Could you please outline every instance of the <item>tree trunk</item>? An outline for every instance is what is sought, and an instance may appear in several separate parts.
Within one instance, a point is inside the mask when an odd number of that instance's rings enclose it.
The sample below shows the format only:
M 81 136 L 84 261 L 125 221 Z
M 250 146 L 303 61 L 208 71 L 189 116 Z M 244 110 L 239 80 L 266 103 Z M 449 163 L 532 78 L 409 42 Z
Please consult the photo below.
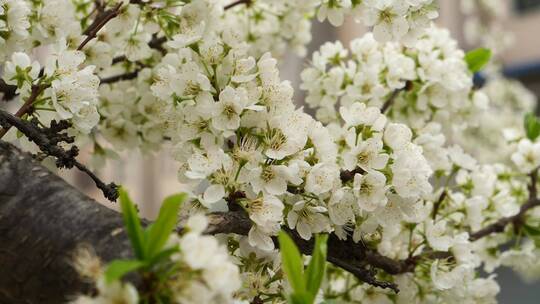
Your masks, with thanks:
M 70 264 L 73 251 L 81 243 L 90 244 L 104 261 L 119 258 L 130 257 L 130 246 L 122 224 L 122 218 L 118 213 L 103 206 L 81 193 L 32 159 L 30 155 L 7 143 L 0 141 L 0 303 L 64 303 L 77 294 L 88 291 L 90 286 L 83 282 Z

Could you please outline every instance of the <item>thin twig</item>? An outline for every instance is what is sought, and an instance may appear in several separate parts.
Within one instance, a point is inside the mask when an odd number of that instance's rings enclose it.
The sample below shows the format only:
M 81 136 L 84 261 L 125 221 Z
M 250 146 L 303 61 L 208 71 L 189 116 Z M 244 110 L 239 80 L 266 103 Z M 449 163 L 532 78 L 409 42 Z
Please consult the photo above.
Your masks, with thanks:
M 232 8 L 238 5 L 244 4 L 249 7 L 251 5 L 252 1 L 253 0 L 239 0 L 225 6 L 224 9 L 225 10 L 231 9 Z
M 137 70 L 123 74 L 118 75 L 105 78 L 103 78 L 100 80 L 100 84 L 105 84 L 112 83 L 125 80 L 131 80 L 137 78 L 138 75 L 140 71 L 138 68 Z
M 120 2 L 116 6 L 109 10 L 103 12 L 98 15 L 94 21 L 84 32 L 86 36 L 82 43 L 78 46 L 77 50 L 82 50 L 86 45 L 89 42 L 96 37 L 98 32 L 111 20 L 119 15 L 120 9 L 123 4 L 124 3 Z
M 148 46 L 153 49 L 158 50 L 162 55 L 166 55 L 167 51 L 163 46 L 163 44 L 167 41 L 167 37 L 165 36 L 159 37 L 156 35 L 154 35 L 152 39 L 148 42 Z
M 73 143 L 74 139 L 66 134 L 62 132 L 71 126 L 67 121 L 51 122 L 50 128 L 40 128 L 36 120 L 28 121 L 23 120 L 0 109 L 0 125 L 7 129 L 12 126 L 16 127 L 23 134 L 31 141 L 37 145 L 43 153 L 56 158 L 56 165 L 60 168 L 71 168 L 74 166 L 92 178 L 96 185 L 103 193 L 106 198 L 112 201 L 116 200 L 118 196 L 117 187 L 115 183 L 106 184 L 99 179 L 96 175 L 75 159 L 79 152 L 77 147 L 73 146 L 70 150 L 66 150 L 59 145 L 60 142 Z
M 447 195 L 447 192 L 445 188 L 442 193 L 440 195 L 438 200 L 434 203 L 433 208 L 432 215 L 432 219 L 435 220 L 439 209 L 445 199 Z
M 14 116 L 18 118 L 22 117 L 26 114 L 27 114 L 31 111 L 33 104 L 37 98 L 43 91 L 46 87 L 39 85 L 34 85 L 32 87 L 30 96 L 27 98 L 25 102 L 14 115 Z M 9 131 L 10 127 L 10 126 L 5 127 L 4 125 L 4 127 L 0 132 L 0 139 Z
M 405 91 L 411 91 L 414 87 L 412 82 L 410 81 L 406 81 L 405 85 L 403 88 L 394 90 L 387 100 L 386 101 L 381 108 L 381 113 L 383 113 L 383 114 L 388 111 L 395 101 L 400 92 Z
M 383 114 L 391 107 L 399 93 L 401 92 L 401 89 L 396 89 L 398 90 L 394 90 L 390 96 L 386 101 L 381 108 L 381 113 L 383 113 Z

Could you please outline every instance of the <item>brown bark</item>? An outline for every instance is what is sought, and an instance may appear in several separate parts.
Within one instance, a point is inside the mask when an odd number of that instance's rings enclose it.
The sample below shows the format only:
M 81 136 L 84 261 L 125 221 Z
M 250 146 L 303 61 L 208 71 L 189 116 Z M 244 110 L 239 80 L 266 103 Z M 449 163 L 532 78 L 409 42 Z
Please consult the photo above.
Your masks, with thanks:
M 95 249 L 96 253 L 106 261 L 117 258 L 130 256 L 130 247 L 126 236 L 122 229 L 122 220 L 118 213 L 99 204 L 81 193 L 33 160 L 30 156 L 9 144 L 0 141 L 0 303 L 65 303 L 72 295 L 89 290 L 89 286 L 82 281 L 70 264 L 72 254 L 77 245 L 84 243 L 91 244 Z

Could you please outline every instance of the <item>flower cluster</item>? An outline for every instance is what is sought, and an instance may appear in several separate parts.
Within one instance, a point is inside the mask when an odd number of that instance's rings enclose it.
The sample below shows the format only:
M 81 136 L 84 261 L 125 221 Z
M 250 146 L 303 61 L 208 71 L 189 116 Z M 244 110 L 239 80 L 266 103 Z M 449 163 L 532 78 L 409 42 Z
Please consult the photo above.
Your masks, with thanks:
M 180 275 L 169 277 L 160 288 L 164 288 L 170 292 L 171 303 L 233 303 L 232 297 L 234 292 L 240 288 L 241 283 L 238 268 L 231 260 L 225 246 L 220 245 L 217 239 L 211 236 L 201 235 L 207 226 L 207 219 L 201 215 L 195 215 L 187 220 L 186 229 L 189 231 L 181 236 L 172 233 L 166 246 L 170 250 L 179 251 L 171 256 L 171 268 L 178 269 Z M 95 297 L 80 296 L 73 303 L 81 304 L 102 303 L 121 303 L 138 304 L 140 298 L 137 290 L 131 283 L 118 280 L 108 281 L 100 260 L 87 248 L 82 248 L 75 254 L 74 267 L 80 274 L 95 283 L 98 293 Z
M 506 79 L 498 76 L 492 79 L 490 78 L 482 90 L 489 97 L 490 105 L 486 110 L 481 112 L 477 117 L 477 124 L 464 130 L 454 137 L 454 141 L 458 143 L 466 150 L 484 163 L 493 163 L 495 162 L 506 163 L 510 162 L 510 156 L 515 150 L 516 144 L 523 135 L 522 121 L 525 113 L 532 112 L 536 103 L 536 97 L 526 88 L 520 83 L 514 80 Z
M 72 1 L 66 0 L 49 0 L 45 1 L 32 1 L 32 34 L 30 38 L 32 44 L 41 45 L 53 44 L 60 39 L 65 39 L 69 43 L 71 47 L 76 47 L 75 43 L 78 43 L 82 36 L 81 24 L 76 15 L 76 9 L 80 10 L 83 14 L 89 13 L 86 9 Z
M 0 3 L 0 59 L 3 60 L 11 53 L 20 49 L 22 43 L 29 35 L 28 31 L 30 26 L 29 18 L 30 12 L 30 8 L 27 1 L 9 0 L 2 0 Z
M 33 104 L 35 111 L 33 115 L 39 117 L 42 124 L 47 125 L 54 119 L 71 120 L 76 131 L 86 134 L 99 122 L 99 115 L 97 111 L 99 78 L 94 74 L 94 66 L 82 66 L 86 56 L 81 52 L 67 49 L 64 41 L 61 41 L 50 53 L 47 61 L 43 67 L 43 75 L 40 75 L 41 65 L 36 61 L 32 61 L 26 53 L 18 52 L 12 54 L 11 61 L 6 62 L 3 78 L 6 83 L 16 85 L 21 95 L 27 98 L 32 94 L 40 95 L 41 97 L 35 100 Z
M 311 19 L 318 4 L 319 0 L 290 1 L 291 0 L 263 0 L 259 1 L 254 1 L 247 10 L 241 7 L 229 11 L 224 14 L 223 19 L 224 24 L 222 28 L 224 35 L 229 37 L 237 43 L 249 42 L 250 54 L 257 57 L 269 51 L 275 56 L 283 55 L 287 49 L 292 49 L 297 54 L 304 57 L 307 51 L 306 46 L 311 40 Z
M 317 14 L 319 21 L 323 21 L 327 17 L 331 24 L 338 26 L 342 24 L 345 15 L 352 14 L 358 20 L 362 20 L 365 25 L 373 28 L 373 33 L 376 40 L 381 42 L 394 41 L 402 41 L 408 44 L 414 42 L 418 36 L 422 34 L 425 29 L 429 27 L 430 21 L 438 17 L 435 3 L 431 0 L 411 0 L 407 1 L 391 0 L 368 0 L 362 1 L 340 0 L 323 0 Z
M 487 107 L 488 100 L 483 92 L 473 92 L 471 75 L 463 58 L 465 53 L 457 48 L 457 43 L 451 39 L 447 30 L 432 27 L 420 38 L 414 47 L 407 48 L 395 43 L 378 43 L 370 33 L 351 42 L 350 52 L 344 48 L 340 42 L 324 44 L 313 56 L 313 66 L 303 70 L 301 88 L 308 91 L 306 101 L 310 107 L 317 109 L 317 118 L 326 123 L 337 119 L 336 104 L 347 105 L 356 102 L 363 102 L 371 106 L 381 107 L 388 100 L 393 103 L 388 114 L 390 118 L 405 122 L 414 129 L 423 128 L 427 122 L 434 120 L 454 126 L 467 121 L 469 116 L 479 112 Z
M 54 107 L 44 106 L 41 112 L 54 110 L 58 113 L 39 114 L 37 110 L 32 116 L 37 118 L 45 125 L 54 117 L 73 120 L 77 133 L 88 134 L 98 121 L 102 132 L 95 132 L 91 139 L 98 150 L 96 156 L 100 158 L 101 147 L 108 146 L 100 139 L 104 139 L 117 149 L 140 147 L 144 150 L 156 150 L 168 137 L 163 133 L 167 123 L 162 118 L 156 119 L 155 112 L 162 112 L 163 104 L 148 93 L 148 83 L 152 82 L 152 69 L 168 59 L 164 55 L 169 52 L 199 43 L 208 60 L 208 68 L 212 69 L 213 61 L 221 56 L 219 41 L 259 59 L 267 50 L 279 56 L 291 47 L 301 55 L 305 54 L 305 45 L 311 40 L 310 19 L 318 13 L 319 18 L 337 15 L 329 11 L 329 7 L 340 6 L 343 10 L 372 12 L 361 18 L 375 20 L 377 29 L 392 25 L 393 11 L 404 10 L 404 15 L 396 19 L 407 19 L 405 32 L 413 33 L 429 25 L 424 21 L 434 18 L 436 13 L 431 1 L 410 2 L 403 6 L 398 3 L 368 2 L 360 6 L 314 0 L 308 1 L 265 1 L 259 0 L 225 10 L 228 1 L 149 1 L 145 3 L 125 3 L 117 17 L 109 21 L 100 31 L 99 36 L 88 43 L 82 51 L 85 56 L 76 63 L 88 72 L 96 72 L 104 83 L 116 82 L 113 78 L 124 74 L 133 76 L 120 78 L 125 82 L 102 86 L 98 112 L 90 88 L 84 88 L 88 94 L 68 94 L 75 97 L 66 108 L 65 101 L 52 101 Z M 100 12 L 91 3 L 66 0 L 42 1 L 4 1 L 2 12 L 6 20 L 2 36 L 6 44 L 6 56 L 11 57 L 13 50 L 28 49 L 27 55 L 36 46 L 47 50 L 61 43 L 65 49 L 71 51 L 75 49 L 93 29 L 90 20 Z M 55 82 L 55 86 L 65 86 L 75 78 Z M 37 93 L 45 93 L 47 98 L 56 99 L 49 89 Z M 50 81 L 34 79 L 45 87 L 51 85 Z M 118 111 L 119 100 L 130 100 L 121 106 L 122 111 Z M 114 95 L 114 92 L 123 92 L 129 86 L 128 94 Z M 95 77 L 83 76 L 94 84 Z M 167 43 L 160 36 L 172 38 Z M 117 97 L 112 102 L 108 95 Z M 84 136 L 76 136 L 80 142 Z

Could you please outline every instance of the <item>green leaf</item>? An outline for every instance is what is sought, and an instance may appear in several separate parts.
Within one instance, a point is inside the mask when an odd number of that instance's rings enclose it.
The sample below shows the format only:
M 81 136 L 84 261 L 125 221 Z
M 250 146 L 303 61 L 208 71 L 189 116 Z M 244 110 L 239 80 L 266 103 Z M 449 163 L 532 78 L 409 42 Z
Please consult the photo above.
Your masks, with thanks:
M 306 286 L 304 281 L 303 270 L 303 265 L 302 258 L 295 244 L 291 238 L 285 232 L 281 231 L 278 236 L 280 247 L 281 254 L 282 258 L 282 266 L 285 273 L 289 282 L 295 293 L 300 295 L 306 293 Z
M 122 187 L 119 190 L 119 196 L 122 213 L 125 227 L 136 257 L 140 260 L 144 260 L 146 256 L 145 249 L 145 239 L 143 231 L 137 211 L 134 204 L 129 197 L 126 191 Z
M 141 261 L 137 260 L 115 260 L 109 263 L 105 271 L 105 279 L 106 283 L 110 283 L 114 281 L 118 280 L 128 273 L 140 268 L 145 264 Z
M 161 261 L 167 259 L 172 255 L 180 251 L 180 247 L 176 246 L 175 247 L 169 248 L 162 250 L 148 260 L 147 265 L 152 265 L 156 264 Z
M 464 59 L 468 66 L 469 70 L 473 73 L 475 73 L 479 71 L 490 61 L 492 54 L 491 50 L 484 48 L 478 48 L 467 52 Z
M 288 296 L 288 302 L 291 304 L 312 304 L 313 302 L 309 299 L 309 295 L 305 292 L 303 293 L 292 293 L 292 294 Z
M 326 269 L 326 265 L 327 245 L 328 235 L 317 235 L 315 240 L 315 244 L 311 260 L 306 270 L 305 274 L 307 285 L 307 290 L 311 297 L 313 302 L 316 297 L 322 282 Z
M 532 237 L 536 237 L 540 236 L 540 227 L 537 227 L 525 224 L 523 227 L 524 230 L 527 235 Z
M 170 196 L 165 199 L 160 210 L 157 220 L 148 228 L 147 251 L 148 257 L 152 258 L 161 251 L 163 247 L 166 243 L 171 233 L 177 224 L 179 208 L 186 198 L 186 194 L 183 193 Z
M 528 138 L 533 141 L 537 139 L 540 134 L 540 121 L 538 117 L 533 113 L 528 113 L 525 115 L 524 122 L 524 126 L 527 138 Z

